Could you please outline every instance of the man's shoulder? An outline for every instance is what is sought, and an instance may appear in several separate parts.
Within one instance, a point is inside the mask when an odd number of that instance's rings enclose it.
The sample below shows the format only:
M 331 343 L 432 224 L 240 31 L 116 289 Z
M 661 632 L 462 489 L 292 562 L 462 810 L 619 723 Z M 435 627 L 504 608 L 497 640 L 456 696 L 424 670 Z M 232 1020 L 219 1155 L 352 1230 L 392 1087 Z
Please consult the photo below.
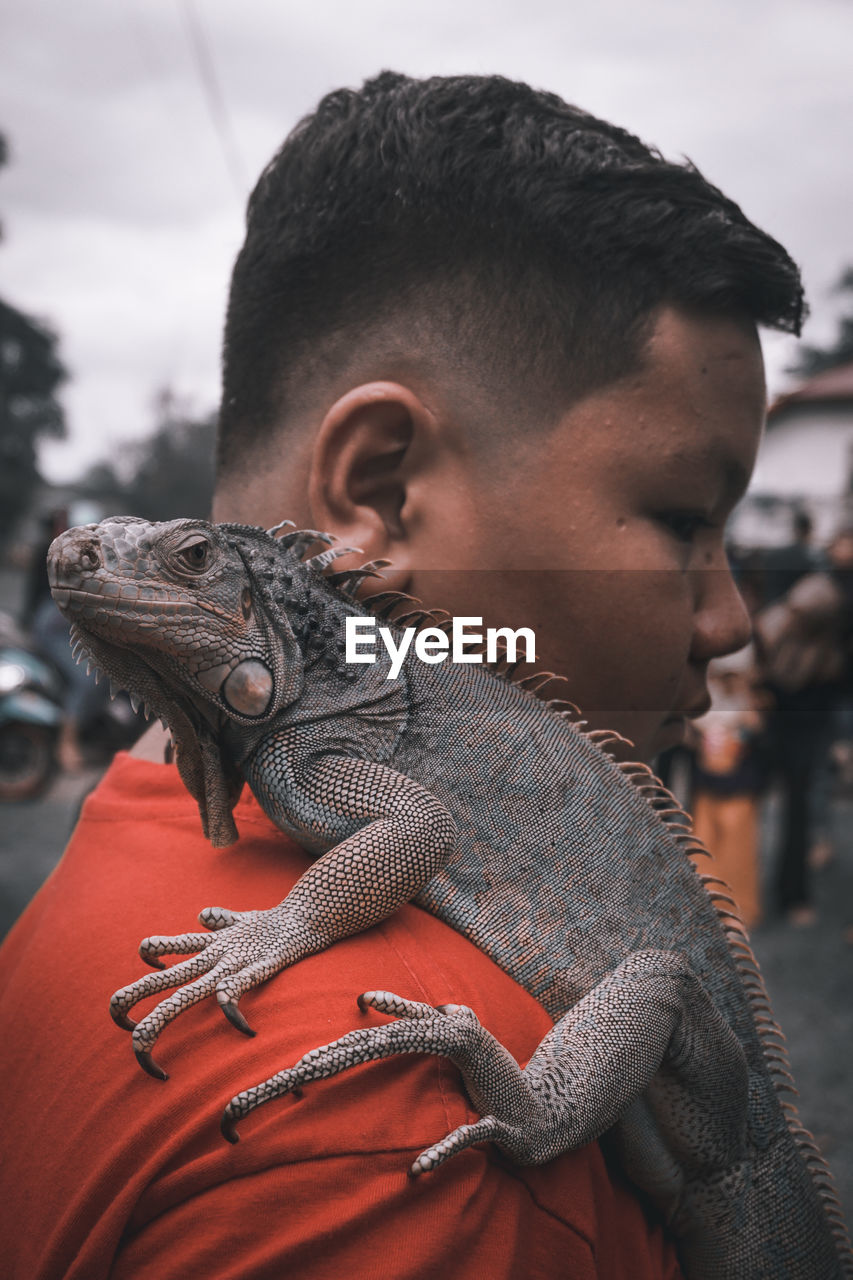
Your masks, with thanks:
M 65 1035 L 109 1036 L 112 1052 L 118 1035 L 102 1014 L 111 992 L 150 971 L 136 954 L 140 939 L 152 934 L 168 936 L 198 931 L 198 911 L 212 905 L 239 911 L 270 908 L 283 899 L 312 859 L 272 824 L 247 790 L 234 811 L 241 839 L 229 848 L 215 850 L 204 840 L 196 807 L 173 769 L 121 756 L 87 800 L 64 858 L 9 940 L 5 955 L 21 968 L 23 985 L 37 984 L 46 1003 L 68 1008 L 69 976 L 56 957 L 80 952 L 83 936 L 87 952 L 75 976 L 80 1004 Z M 283 971 L 244 996 L 240 1006 L 259 1033 L 252 1042 L 234 1033 L 211 998 L 176 1019 L 163 1033 L 156 1055 L 170 1074 L 180 1060 L 197 1061 L 192 1038 L 216 1036 L 216 1051 L 241 1069 L 235 1083 L 241 1086 L 254 1069 L 270 1073 L 312 1048 L 355 1027 L 382 1021 L 381 1014 L 360 1011 L 355 1000 L 362 991 L 383 988 L 428 1004 L 467 1003 L 519 1060 L 526 1061 L 551 1024 L 540 1004 L 469 941 L 416 906 L 406 905 L 385 921 Z M 122 1046 L 131 1062 L 129 1041 Z
M 282 900 L 311 863 L 312 857 L 277 829 L 246 788 L 234 812 L 240 839 L 227 849 L 213 849 L 203 836 L 197 808 L 174 769 L 121 755 L 86 803 L 64 859 L 34 912 L 41 930 L 74 929 L 67 904 L 84 901 L 88 928 L 98 930 L 103 950 L 118 951 L 125 982 L 145 970 L 135 953 L 140 939 L 152 933 L 168 935 L 197 930 L 197 912 L 210 904 L 244 911 L 268 908 Z M 405 987 L 399 994 L 433 1003 L 472 1003 L 486 1022 L 492 1005 L 498 1025 L 489 1027 L 520 1058 L 528 1056 L 551 1022 L 537 1001 L 471 943 L 440 920 L 409 904 L 384 922 L 297 964 L 244 999 L 261 1010 L 274 1001 L 268 992 L 280 993 L 287 1007 L 286 1025 L 317 1024 L 319 1007 L 326 1026 L 340 1003 L 340 1023 L 344 1027 L 380 1016 L 359 1014 L 355 997 L 365 989 Z M 295 1004 L 306 1009 L 297 1018 Z
M 478 1119 L 451 1061 L 419 1055 L 369 1063 L 263 1106 L 243 1121 L 236 1148 L 219 1135 L 218 1119 L 228 1098 L 294 1063 L 302 1054 L 355 1028 L 385 1021 L 379 1013 L 356 1006 L 359 992 L 380 987 L 427 1003 L 465 1002 L 522 1063 L 551 1024 L 540 1005 L 468 941 L 415 906 L 406 906 L 385 922 L 284 970 L 242 998 L 241 1008 L 256 1034 L 249 1040 L 229 1025 L 211 997 L 197 1003 L 164 1029 L 153 1054 L 171 1078 L 163 1085 L 143 1075 L 133 1058 L 129 1036 L 111 1025 L 105 1006 L 112 991 L 149 971 L 135 952 L 143 935 L 191 932 L 202 907 L 266 908 L 281 900 L 309 863 L 308 855 L 278 832 L 248 794 L 237 805 L 238 844 L 214 851 L 202 836 L 197 812 L 172 769 L 122 757 L 86 803 L 66 856 L 8 944 L 10 980 L 0 1002 L 19 1043 L 3 1074 L 21 1113 L 11 1128 L 29 1137 L 15 1157 L 23 1185 L 40 1177 L 45 1208 L 57 1217 L 57 1249 L 73 1256 L 74 1234 L 64 1234 L 65 1204 L 75 1205 L 76 1221 L 113 1229 L 130 1267 L 138 1248 L 149 1257 L 174 1257 L 179 1237 L 192 1273 L 199 1222 L 213 1241 L 247 1236 L 247 1259 L 268 1233 L 276 1257 L 314 1278 L 350 1270 L 397 1231 L 400 1260 L 377 1266 L 376 1275 L 414 1275 L 402 1254 L 423 1262 L 423 1240 L 436 1233 L 435 1260 L 448 1275 L 555 1275 L 555 1259 L 569 1260 L 573 1275 L 659 1276 L 671 1259 L 658 1228 L 650 1228 L 635 1197 L 607 1168 L 596 1143 L 538 1169 L 517 1170 L 491 1146 L 472 1148 L 420 1184 L 410 1184 L 406 1172 L 417 1155 L 459 1125 Z M 86 1064 L 74 1093 L 60 1087 L 70 1064 Z M 50 1144 L 56 1165 L 45 1179 L 40 1151 Z M 282 1222 L 273 1230 L 268 1210 L 281 1199 Z

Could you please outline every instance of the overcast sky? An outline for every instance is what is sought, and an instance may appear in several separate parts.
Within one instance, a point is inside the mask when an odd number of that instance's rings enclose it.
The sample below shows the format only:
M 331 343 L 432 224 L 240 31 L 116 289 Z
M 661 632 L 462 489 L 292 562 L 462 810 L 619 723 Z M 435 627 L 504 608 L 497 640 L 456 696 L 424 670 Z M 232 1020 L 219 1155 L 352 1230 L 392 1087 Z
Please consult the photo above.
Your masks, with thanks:
M 69 441 L 44 450 L 45 470 L 54 480 L 74 475 L 151 427 L 153 394 L 167 384 L 201 412 L 214 408 L 218 395 L 219 340 L 230 266 L 242 236 L 243 207 L 253 181 L 291 126 L 327 91 L 389 67 L 417 75 L 496 72 L 529 81 L 631 129 L 672 157 L 687 155 L 758 223 L 783 242 L 803 269 L 814 314 L 804 336 L 813 343 L 831 336 L 839 306 L 830 288 L 853 257 L 853 4 L 845 0 L 523 0 L 179 0 L 5 0 L 0 58 L 0 128 L 11 142 L 11 163 L 0 175 L 0 210 L 6 239 L 0 248 L 0 292 L 9 302 L 55 326 L 72 379 L 64 391 Z M 766 343 L 771 391 L 779 391 L 795 345 L 777 336 Z

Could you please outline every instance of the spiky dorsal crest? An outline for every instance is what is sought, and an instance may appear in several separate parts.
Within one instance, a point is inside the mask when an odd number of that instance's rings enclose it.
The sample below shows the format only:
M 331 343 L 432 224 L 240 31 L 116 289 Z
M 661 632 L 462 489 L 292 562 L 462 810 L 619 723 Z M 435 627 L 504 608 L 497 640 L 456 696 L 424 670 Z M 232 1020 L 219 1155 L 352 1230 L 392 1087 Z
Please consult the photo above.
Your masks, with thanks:
M 275 538 L 286 530 L 294 530 L 296 527 L 293 521 L 285 519 L 280 522 L 271 528 L 265 531 L 269 537 Z
M 336 535 L 321 531 L 313 530 L 299 530 L 295 528 L 291 531 L 283 534 L 275 539 L 278 545 L 294 552 L 296 556 L 301 556 L 315 543 L 319 542 L 329 547 L 337 540 Z
M 356 569 L 336 571 L 325 575 L 327 581 L 349 598 L 354 599 L 361 584 L 369 578 L 376 578 L 381 579 L 383 575 L 378 571 L 383 568 L 390 567 L 391 562 L 382 558 L 368 562 Z
M 324 572 L 335 560 L 350 554 L 364 554 L 360 548 L 348 547 L 332 547 L 322 552 L 318 553 L 303 562 L 312 568 L 324 573 L 328 581 L 328 576 Z

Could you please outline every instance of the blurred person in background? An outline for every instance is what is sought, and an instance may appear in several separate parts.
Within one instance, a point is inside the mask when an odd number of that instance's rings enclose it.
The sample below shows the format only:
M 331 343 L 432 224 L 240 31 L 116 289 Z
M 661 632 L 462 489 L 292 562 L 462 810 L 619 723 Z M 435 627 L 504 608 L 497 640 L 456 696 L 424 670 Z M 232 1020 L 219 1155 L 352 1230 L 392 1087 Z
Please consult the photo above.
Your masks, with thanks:
M 844 649 L 845 595 L 835 566 L 828 572 L 813 572 L 801 575 L 783 596 L 761 611 L 755 619 L 755 634 L 764 685 L 771 699 L 767 736 L 771 767 L 781 789 L 780 842 L 776 857 L 775 880 L 776 904 L 793 925 L 814 924 L 810 871 L 815 863 L 825 862 L 829 815 L 829 790 L 821 781 L 832 741 L 835 711 L 849 658 Z
M 840 529 L 827 547 L 826 560 L 829 577 L 838 590 L 837 638 L 840 650 L 840 671 L 834 692 L 825 741 L 819 752 L 811 800 L 813 835 L 808 857 L 810 869 L 820 870 L 831 862 L 835 855 L 833 832 L 833 812 L 836 787 L 853 785 L 853 527 Z
M 813 524 L 811 516 L 805 510 L 798 510 L 793 515 L 793 540 L 780 547 L 774 547 L 765 551 L 763 558 L 762 586 L 764 603 L 768 605 L 784 597 L 800 578 L 825 567 L 825 558 L 819 550 L 813 546 Z
M 828 549 L 830 576 L 838 589 L 840 598 L 839 639 L 843 660 L 843 664 L 839 679 L 838 695 L 834 717 L 832 758 L 845 784 L 853 784 L 853 524 L 841 529 L 835 536 Z
M 762 920 L 758 856 L 759 840 L 760 800 L 766 779 L 761 746 L 764 718 L 756 685 L 755 649 L 751 644 L 736 653 L 713 661 L 708 669 L 708 687 L 713 702 L 708 712 L 693 724 L 692 811 L 696 836 L 713 854 L 712 872 L 728 883 L 735 901 L 737 912 L 747 929 L 755 927 Z

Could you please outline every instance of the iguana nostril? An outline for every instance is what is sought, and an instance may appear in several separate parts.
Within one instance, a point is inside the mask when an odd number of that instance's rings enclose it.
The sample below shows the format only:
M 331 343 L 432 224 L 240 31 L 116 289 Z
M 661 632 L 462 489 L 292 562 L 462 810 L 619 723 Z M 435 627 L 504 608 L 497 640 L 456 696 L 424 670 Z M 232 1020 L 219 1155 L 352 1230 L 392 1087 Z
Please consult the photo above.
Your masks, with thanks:
M 94 543 L 88 543 L 81 548 L 79 554 L 79 559 L 80 565 L 84 568 L 92 570 L 96 569 L 100 567 L 101 561 L 98 549 Z

